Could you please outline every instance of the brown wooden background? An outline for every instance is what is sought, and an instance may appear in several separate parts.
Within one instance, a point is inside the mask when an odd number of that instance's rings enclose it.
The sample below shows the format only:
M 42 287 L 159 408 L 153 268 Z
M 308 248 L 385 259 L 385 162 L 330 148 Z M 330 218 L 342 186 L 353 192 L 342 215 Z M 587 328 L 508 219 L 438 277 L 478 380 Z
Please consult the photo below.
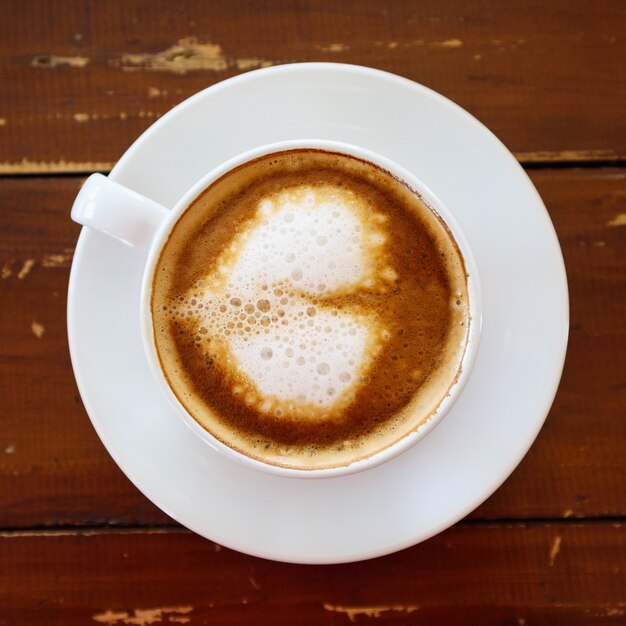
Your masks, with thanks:
M 626 2 L 613 1 L 359 0 L 308 2 L 303 0 L 210 2 L 2 0 L 0 14 L 0 625 L 301 624 L 361 623 L 564 625 L 626 624 Z M 561 387 L 542 433 L 516 472 L 492 498 L 458 525 L 425 543 L 382 559 L 340 566 L 298 566 L 270 562 L 233 552 L 181 529 L 140 494 L 113 463 L 99 441 L 83 409 L 71 371 L 65 331 L 66 288 L 78 227 L 67 218 L 71 202 L 87 172 L 108 170 L 134 138 L 172 106 L 202 88 L 245 70 L 288 62 L 313 60 L 352 62 L 389 70 L 427 85 L 458 102 L 490 127 L 522 161 L 547 205 L 562 246 L 570 281 L 571 327 L 569 350 Z

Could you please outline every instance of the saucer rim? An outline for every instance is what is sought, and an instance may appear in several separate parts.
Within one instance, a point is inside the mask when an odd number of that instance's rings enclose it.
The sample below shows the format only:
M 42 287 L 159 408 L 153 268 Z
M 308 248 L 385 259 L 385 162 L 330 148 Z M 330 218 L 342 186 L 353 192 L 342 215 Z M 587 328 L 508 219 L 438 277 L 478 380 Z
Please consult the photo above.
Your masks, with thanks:
M 205 97 L 207 92 L 226 89 L 234 83 L 279 73 L 298 71 L 325 70 L 355 72 L 405 84 L 463 115 L 473 126 L 488 136 L 498 151 L 498 158 L 506 159 L 523 173 L 527 189 L 534 198 L 538 208 L 544 208 L 541 213 L 544 229 L 551 234 L 552 250 L 559 265 L 556 269 L 560 275 L 561 299 L 558 305 L 563 314 L 563 325 L 559 352 L 552 355 L 555 363 L 549 385 L 550 390 L 542 400 L 542 411 L 527 429 L 527 435 L 518 455 L 488 483 L 483 484 L 479 494 L 473 493 L 472 502 L 424 533 L 416 530 L 413 537 L 351 555 L 341 554 L 334 558 L 326 553 L 314 558 L 309 554 L 287 554 L 260 546 L 253 550 L 237 546 L 237 542 L 225 537 L 208 536 L 205 530 L 195 528 L 178 517 L 163 500 L 161 493 L 148 495 L 140 485 L 138 477 L 126 475 L 137 488 L 171 517 L 201 535 L 237 550 L 256 556 L 285 562 L 300 563 L 339 563 L 359 561 L 384 555 L 406 548 L 429 538 L 454 524 L 486 500 L 510 475 L 519 464 L 536 438 L 544 423 L 558 389 L 566 354 L 569 324 L 569 302 L 565 267 L 557 236 L 544 204 L 527 174 L 509 151 L 485 126 L 463 109 L 440 94 L 411 80 L 382 71 L 355 65 L 328 63 L 296 63 L 257 70 L 227 79 L 200 92 L 175 107 L 143 133 L 122 156 L 111 172 L 112 180 L 116 179 L 137 150 L 156 133 L 160 130 L 162 124 L 183 113 L 186 109 Z M 79 362 L 76 346 L 78 339 L 73 334 L 76 299 L 81 296 L 77 293 L 78 269 L 89 248 L 89 234 L 83 229 L 78 240 L 71 272 L 68 293 L 68 333 L 71 359 L 80 393 L 86 410 L 99 437 L 114 460 L 123 471 L 123 463 L 106 434 L 106 420 L 100 420 Z M 347 477 L 336 477 L 339 482 Z

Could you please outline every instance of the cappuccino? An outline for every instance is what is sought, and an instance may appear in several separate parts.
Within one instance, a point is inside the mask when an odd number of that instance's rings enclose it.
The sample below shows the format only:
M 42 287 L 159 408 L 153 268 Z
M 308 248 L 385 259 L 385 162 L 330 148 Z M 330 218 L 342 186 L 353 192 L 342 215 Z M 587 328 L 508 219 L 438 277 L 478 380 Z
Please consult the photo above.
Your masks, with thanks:
M 161 369 L 178 400 L 201 426 L 228 446 L 252 458 L 281 467 L 312 469 L 339 467 L 370 456 L 398 441 L 430 418 L 458 378 L 468 338 L 469 308 L 466 270 L 461 253 L 448 228 L 415 190 L 375 164 L 342 153 L 300 148 L 259 157 L 226 173 L 198 196 L 174 225 L 155 267 L 151 296 L 154 338 Z

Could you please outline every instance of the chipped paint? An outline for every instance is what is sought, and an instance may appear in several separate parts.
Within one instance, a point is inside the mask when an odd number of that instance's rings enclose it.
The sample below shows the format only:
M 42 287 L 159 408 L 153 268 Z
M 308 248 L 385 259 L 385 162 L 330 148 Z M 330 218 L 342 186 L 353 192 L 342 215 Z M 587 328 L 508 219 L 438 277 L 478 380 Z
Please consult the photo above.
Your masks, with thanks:
M 254 577 L 250 576 L 249 577 L 249 581 L 252 587 L 256 590 L 260 590 L 261 588 L 259 584 Z
M 384 42 L 386 41 L 375 41 L 374 44 L 377 47 L 385 47 L 392 50 L 398 48 L 411 48 L 423 46 L 431 48 L 449 48 L 447 49 L 459 48 L 463 46 L 463 41 L 459 39 L 450 39 L 439 41 L 430 41 L 430 42 L 420 39 L 414 40 L 404 42 L 392 41 Z
M 179 40 L 177 44 L 158 53 L 126 54 L 121 56 L 120 65 L 125 71 L 133 71 L 142 69 L 162 71 L 169 71 L 179 74 L 184 74 L 189 71 L 200 70 L 225 71 L 229 66 L 219 44 L 207 43 L 200 43 L 194 38 L 184 38 Z
M 434 47 L 449 48 L 460 48 L 463 44 L 462 40 L 458 39 L 449 39 L 439 42 L 434 42 L 430 45 Z
M 72 115 L 71 118 L 75 121 L 81 123 L 92 121 L 115 119 L 126 119 L 128 115 L 124 112 L 108 114 L 110 113 L 100 113 L 96 112 L 90 113 L 80 112 Z M 159 113 L 148 111 L 140 111 L 136 114 L 141 118 L 157 118 L 162 115 Z M 69 117 L 61 114 L 56 114 L 55 119 L 61 119 Z M 52 119 L 52 115 L 48 115 L 47 118 Z
M 93 615 L 92 618 L 95 621 L 109 624 L 113 624 L 120 620 L 125 619 L 128 615 L 127 611 L 121 612 L 114 612 L 108 609 L 106 612 L 99 614 Z
M 35 258 L 30 258 L 25 260 L 16 276 L 19 280 L 23 280 L 39 262 L 41 266 L 45 268 L 50 268 L 69 267 L 72 263 L 74 252 L 74 248 L 64 248 L 62 252 L 57 253 L 45 254 L 38 262 Z M 2 278 L 6 279 L 13 275 L 15 259 L 10 259 L 3 264 L 2 271 Z
M 168 92 L 165 90 L 161 91 L 159 88 L 155 87 L 148 87 L 148 97 L 151 98 L 156 98 L 158 97 L 167 95 Z
M 118 59 L 111 59 L 109 63 L 126 71 L 150 70 L 155 71 L 167 71 L 177 74 L 185 74 L 190 71 L 206 70 L 220 72 L 233 68 L 244 70 L 271 66 L 275 63 L 269 60 L 257 58 L 237 58 L 224 55 L 222 48 L 219 44 L 211 42 L 202 42 L 194 37 L 186 37 L 178 40 L 176 44 L 162 51 L 154 53 L 124 54 Z
M 475 54 L 473 57 L 474 60 L 476 61 L 480 61 L 482 59 L 482 55 L 480 54 Z
M 31 324 L 31 330 L 34 335 L 40 340 L 43 336 L 45 332 L 45 327 L 40 323 L 34 320 Z
M 4 448 L 4 453 L 7 454 L 14 454 L 16 450 L 16 445 L 14 444 L 10 444 Z
M 557 555 L 559 554 L 562 540 L 562 536 L 556 536 L 552 544 L 549 555 L 549 565 L 550 567 L 554 566 Z
M 379 618 L 383 613 L 392 612 L 403 613 L 408 614 L 419 610 L 419 605 L 398 605 L 376 606 L 360 606 L 362 607 L 336 605 L 328 603 L 324 603 L 324 609 L 328 611 L 345 614 L 351 622 L 355 622 L 357 616 L 365 616 L 371 618 Z
M 1 273 L 3 281 L 4 280 L 5 280 L 11 276 L 12 274 L 12 266 L 14 262 L 13 258 L 4 263 Z
M 39 55 L 32 58 L 31 62 L 31 66 L 41 68 L 45 68 L 54 69 L 58 67 L 84 68 L 90 61 L 89 57 L 79 56 L 69 56 L 47 55 Z
M 569 150 L 565 151 L 553 151 L 519 152 L 513 153 L 519 162 L 528 163 L 543 162 L 566 161 L 594 161 L 598 160 L 611 161 L 617 161 L 619 158 L 617 154 L 609 150 Z
M 42 265 L 44 268 L 48 268 L 69 267 L 72 263 L 74 252 L 74 248 L 65 248 L 62 253 L 50 254 L 44 255 L 42 259 Z
M 275 64 L 271 61 L 267 61 L 255 58 L 238 58 L 231 61 L 237 69 L 243 71 L 265 67 L 269 67 Z
M 171 607 L 162 607 L 151 609 L 138 609 L 122 611 L 117 611 L 109 610 L 92 616 L 93 621 L 105 624 L 112 626 L 116 624 L 124 624 L 140 626 L 146 626 L 157 623 L 186 623 L 191 620 L 187 615 L 193 611 L 193 606 L 173 606 Z
M 331 44 L 318 46 L 318 49 L 324 52 L 339 53 L 347 50 L 351 47 L 346 44 L 342 43 L 329 43 Z
M 0 174 L 4 174 L 45 173 L 73 173 L 99 171 L 108 171 L 112 169 L 114 162 L 86 162 L 64 161 L 64 160 L 48 162 L 44 161 L 32 161 L 24 157 L 21 161 L 10 161 L 0 162 Z
M 0 118 L 0 126 L 6 126 L 7 122 L 6 118 Z
M 621 226 L 626 225 L 626 213 L 622 213 L 617 215 L 607 223 L 607 226 L 612 227 Z
M 23 263 L 22 267 L 17 275 L 18 279 L 22 280 L 28 275 L 35 264 L 35 259 L 29 258 Z
M 574 515 L 574 511 L 571 509 L 566 509 L 562 514 L 564 518 L 568 518 L 573 516 Z

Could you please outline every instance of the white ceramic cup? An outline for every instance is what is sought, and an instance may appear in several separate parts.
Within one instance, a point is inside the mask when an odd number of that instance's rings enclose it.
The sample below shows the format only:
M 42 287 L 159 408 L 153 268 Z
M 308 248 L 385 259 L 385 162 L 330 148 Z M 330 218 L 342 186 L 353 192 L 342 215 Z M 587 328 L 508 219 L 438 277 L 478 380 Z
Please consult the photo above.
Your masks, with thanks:
M 93 174 L 85 181 L 74 202 L 70 216 L 74 221 L 109 235 L 127 244 L 147 256 L 141 288 L 140 311 L 143 343 L 150 367 L 164 394 L 188 426 L 209 445 L 230 458 L 257 469 L 287 477 L 333 477 L 364 470 L 392 459 L 412 446 L 434 428 L 457 400 L 469 377 L 477 354 L 482 318 L 481 297 L 477 267 L 470 249 L 457 223 L 443 204 L 428 187 L 411 173 L 383 156 L 353 145 L 330 140 L 289 140 L 261 146 L 233 158 L 212 170 L 190 188 L 171 210 L 99 174 Z M 470 323 L 466 348 L 461 365 L 461 372 L 434 414 L 416 428 L 404 434 L 392 445 L 365 458 L 340 467 L 304 470 L 280 467 L 251 458 L 221 442 L 206 430 L 187 412 L 170 387 L 161 369 L 155 345 L 150 304 L 154 269 L 162 248 L 176 222 L 196 198 L 213 182 L 237 166 L 267 154 L 298 148 L 323 150 L 343 153 L 374 163 L 414 188 L 446 224 L 457 243 L 463 257 L 468 277 Z

